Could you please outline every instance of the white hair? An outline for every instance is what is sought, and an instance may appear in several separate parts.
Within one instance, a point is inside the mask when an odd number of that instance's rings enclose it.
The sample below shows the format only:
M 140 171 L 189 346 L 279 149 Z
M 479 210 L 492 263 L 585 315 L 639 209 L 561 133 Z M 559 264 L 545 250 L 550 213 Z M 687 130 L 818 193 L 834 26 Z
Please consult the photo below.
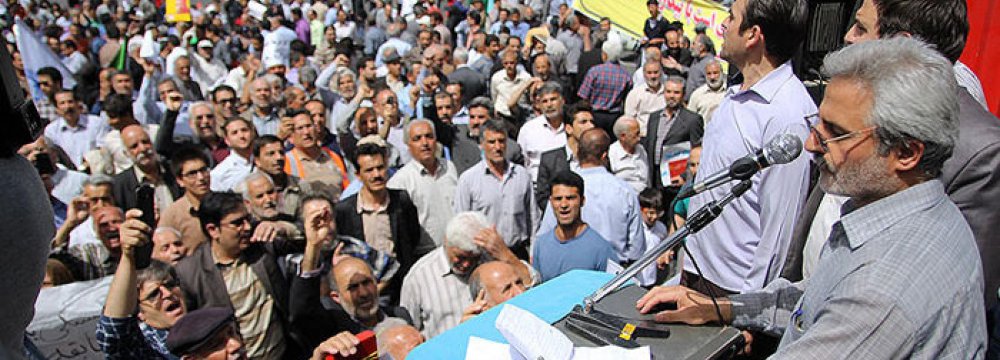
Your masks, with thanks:
M 623 46 L 621 42 L 615 40 L 609 39 L 604 42 L 601 48 L 603 53 L 607 56 L 607 62 L 615 62 L 619 60 L 623 51 Z
M 619 136 L 629 130 L 630 126 L 634 124 L 637 128 L 639 124 L 635 118 L 626 116 L 618 117 L 613 126 L 613 131 L 614 135 Z
M 448 247 L 456 247 L 464 251 L 468 251 L 479 255 L 483 251 L 475 244 L 473 240 L 480 231 L 485 228 L 491 226 L 490 222 L 482 213 L 474 211 L 470 211 L 457 214 L 448 223 L 446 229 L 446 236 L 444 245 Z
M 198 101 L 189 106 L 188 111 L 189 109 L 189 116 L 191 120 L 195 120 L 194 113 L 195 109 L 199 108 L 200 107 L 208 107 L 210 111 L 214 111 L 214 109 L 211 103 L 207 101 Z
M 258 180 L 262 178 L 267 180 L 273 187 L 274 181 L 268 174 L 258 171 L 254 171 L 235 186 L 234 185 L 234 190 L 242 194 L 243 199 L 248 201 L 252 200 L 249 184 L 253 181 Z
M 873 106 L 865 121 L 877 127 L 875 133 L 879 141 L 878 152 L 884 156 L 892 149 L 901 148 L 905 149 L 912 140 L 922 142 L 925 148 L 917 168 L 928 178 L 938 177 L 943 162 L 950 157 L 958 136 L 958 113 L 957 84 L 951 62 L 931 47 L 917 39 L 899 36 L 887 39 L 869 41 L 849 46 L 826 56 L 822 69 L 824 74 L 832 78 L 842 78 L 860 82 L 873 92 Z
M 404 130 L 404 142 L 408 144 L 410 141 L 410 134 L 412 126 L 416 124 L 427 124 L 430 128 L 432 133 L 436 140 L 436 132 L 435 128 L 434 123 L 426 119 L 421 118 L 412 120 L 405 125 Z

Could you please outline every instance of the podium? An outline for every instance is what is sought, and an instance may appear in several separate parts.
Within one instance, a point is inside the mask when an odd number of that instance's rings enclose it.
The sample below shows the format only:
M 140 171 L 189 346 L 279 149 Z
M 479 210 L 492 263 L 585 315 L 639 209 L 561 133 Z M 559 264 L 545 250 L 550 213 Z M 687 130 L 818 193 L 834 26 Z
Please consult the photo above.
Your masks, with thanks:
M 529 311 L 545 321 L 553 324 L 562 331 L 578 346 L 595 346 L 589 342 L 566 329 L 562 319 L 587 296 L 611 279 L 613 274 L 591 271 L 573 270 L 530 290 L 506 302 Z M 649 345 L 654 359 L 705 359 L 726 358 L 741 335 L 739 331 L 730 327 L 708 326 L 691 326 L 673 323 L 670 327 L 671 334 L 664 339 L 639 338 L 638 342 L 643 345 Z M 447 331 L 417 347 L 409 354 L 408 359 L 465 359 L 469 337 L 474 336 L 502 343 L 507 343 L 494 324 L 500 310 L 498 306 Z M 635 308 L 635 301 L 646 291 L 632 284 L 597 302 L 596 308 L 604 312 L 637 319 L 652 319 L 651 315 L 640 315 Z

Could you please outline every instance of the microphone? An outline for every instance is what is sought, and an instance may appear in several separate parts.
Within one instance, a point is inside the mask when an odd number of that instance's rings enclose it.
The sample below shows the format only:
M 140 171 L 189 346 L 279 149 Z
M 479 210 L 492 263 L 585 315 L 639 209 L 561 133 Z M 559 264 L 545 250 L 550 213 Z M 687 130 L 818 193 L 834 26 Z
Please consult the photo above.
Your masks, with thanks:
M 715 173 L 695 185 L 686 188 L 677 195 L 677 199 L 684 199 L 714 188 L 733 180 L 747 180 L 759 171 L 772 165 L 789 163 L 799 156 L 803 147 L 802 142 L 796 135 L 786 133 L 778 136 L 769 141 L 763 148 L 751 154 L 737 160 L 728 168 Z

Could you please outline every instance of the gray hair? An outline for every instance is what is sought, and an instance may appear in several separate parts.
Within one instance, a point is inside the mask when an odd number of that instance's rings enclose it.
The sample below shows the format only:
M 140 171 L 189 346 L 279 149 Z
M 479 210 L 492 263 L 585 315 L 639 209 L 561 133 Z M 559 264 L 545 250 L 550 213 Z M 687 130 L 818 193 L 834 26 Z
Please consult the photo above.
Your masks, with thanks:
M 195 109 L 201 107 L 207 107 L 211 110 L 209 111 L 214 111 L 214 107 L 213 106 L 210 102 L 206 101 L 198 101 L 189 106 L 188 111 L 189 109 L 189 116 L 191 120 L 195 120 L 194 113 Z
M 456 247 L 464 251 L 471 252 L 475 254 L 481 254 L 482 250 L 475 243 L 473 239 L 483 229 L 491 225 L 486 217 L 482 213 L 474 211 L 469 211 L 457 214 L 447 223 L 444 245 L 447 247 Z
M 141 270 L 138 270 L 136 276 L 136 283 L 139 287 L 146 282 L 150 282 L 150 281 L 163 283 L 171 280 L 178 279 L 174 269 L 168 264 L 154 259 L 150 261 L 149 266 Z
M 267 83 L 274 85 L 273 84 L 276 82 L 281 82 L 282 80 L 278 75 L 272 74 L 267 74 L 262 77 Z
M 942 165 L 951 155 L 958 136 L 958 112 L 957 85 L 951 63 L 934 49 L 919 40 L 907 37 L 894 37 L 889 39 L 877 40 L 852 45 L 826 56 L 822 68 L 824 74 L 832 78 L 841 77 L 861 82 L 873 91 L 873 106 L 865 121 L 876 127 L 875 133 L 879 141 L 878 151 L 881 156 L 885 156 L 893 149 L 908 149 L 911 141 L 924 143 L 924 152 L 916 168 L 929 179 L 940 175 Z
M 552 81 L 547 81 L 542 84 L 536 92 L 536 96 L 540 96 L 551 93 L 555 93 L 561 96 L 562 94 L 562 87 L 559 83 Z
M 638 122 L 635 118 L 627 116 L 622 116 L 617 119 L 614 124 L 612 129 L 615 135 L 619 136 L 630 129 L 628 128 L 633 124 L 638 127 Z
M 318 77 L 317 71 L 314 67 L 310 66 L 303 66 L 299 71 L 299 83 L 304 85 L 307 84 L 314 84 Z
M 620 41 L 613 40 L 605 41 L 601 48 L 602 52 L 607 56 L 606 62 L 615 62 L 619 60 L 623 51 L 623 46 Z
M 482 107 L 487 109 L 491 117 L 493 116 L 493 106 L 492 102 L 489 97 L 483 96 L 479 96 L 473 99 L 467 104 L 467 109 L 470 109 L 478 107 Z
M 179 238 L 182 238 L 183 236 L 181 232 L 175 228 L 166 226 L 160 226 L 162 227 L 157 227 L 153 233 L 154 237 L 158 234 L 165 233 L 170 233 L 175 235 Z
M 113 186 L 114 181 L 112 177 L 104 174 L 95 174 L 91 175 L 84 180 L 82 186 L 102 186 L 104 185 Z
M 452 56 L 455 64 L 463 64 L 467 63 L 468 59 L 468 51 L 463 48 L 459 47 L 454 50 Z
M 404 142 L 408 144 L 410 141 L 410 136 L 411 128 L 416 124 L 427 124 L 430 128 L 432 133 L 436 140 L 436 132 L 435 128 L 434 123 L 427 119 L 421 118 L 409 121 L 405 126 L 404 129 Z
M 334 86 L 330 86 L 331 91 L 340 95 L 339 87 L 340 79 L 345 76 L 350 77 L 352 82 L 357 83 L 357 75 L 350 69 L 345 67 L 341 67 L 336 70 L 331 80 Z
M 686 79 L 683 77 L 675 75 L 671 75 L 666 78 L 665 83 L 668 82 L 676 83 L 682 85 L 682 88 L 686 83 Z
M 258 180 L 262 178 L 265 179 L 273 186 L 274 182 L 272 178 L 267 174 L 262 172 L 254 171 L 243 180 L 234 187 L 234 190 L 242 194 L 243 200 L 251 201 L 252 197 L 250 193 L 249 184 L 250 182 Z

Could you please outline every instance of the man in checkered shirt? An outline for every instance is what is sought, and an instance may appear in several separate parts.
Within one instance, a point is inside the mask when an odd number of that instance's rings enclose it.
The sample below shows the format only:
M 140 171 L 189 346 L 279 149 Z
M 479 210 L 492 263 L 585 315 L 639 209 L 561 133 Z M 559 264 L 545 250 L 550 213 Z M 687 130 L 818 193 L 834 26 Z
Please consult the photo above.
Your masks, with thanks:
M 951 156 L 958 134 L 958 91 L 951 63 L 926 44 L 907 36 L 852 45 L 825 58 L 824 73 L 831 78 L 818 116 L 809 117 L 811 132 L 805 148 L 814 154 L 820 171 L 819 185 L 828 193 L 849 197 L 821 253 L 818 268 L 809 279 L 795 283 L 779 278 L 763 289 L 720 299 L 718 314 L 709 297 L 683 287 L 654 288 L 636 303 L 642 313 L 661 303 L 676 303 L 677 309 L 656 313 L 657 321 L 697 324 L 721 320 L 737 327 L 783 336 L 774 358 L 853 358 L 982 359 L 986 351 L 986 326 L 982 299 L 983 289 L 982 267 L 971 229 L 938 180 L 943 163 Z

